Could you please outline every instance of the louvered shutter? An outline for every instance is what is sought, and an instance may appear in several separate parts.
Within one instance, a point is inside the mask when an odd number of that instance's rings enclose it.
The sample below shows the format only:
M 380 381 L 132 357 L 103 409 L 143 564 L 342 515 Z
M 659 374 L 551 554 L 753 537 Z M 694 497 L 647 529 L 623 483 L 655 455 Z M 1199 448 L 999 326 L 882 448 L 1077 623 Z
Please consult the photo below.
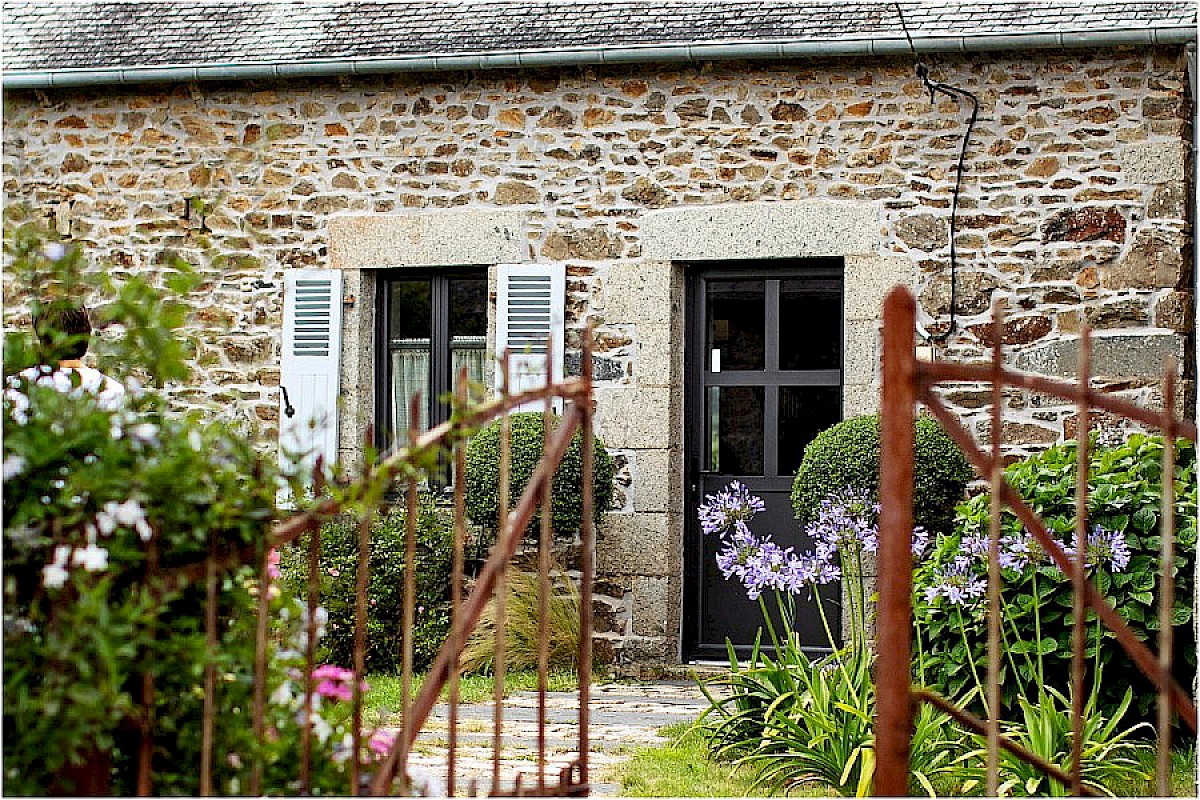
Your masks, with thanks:
M 284 271 L 284 316 L 280 403 L 280 461 L 287 468 L 290 455 L 303 454 L 299 467 L 309 477 L 318 454 L 330 467 L 337 459 L 338 406 L 341 342 L 342 272 L 316 268 Z
M 510 351 L 511 388 L 515 391 L 539 387 L 545 384 L 547 338 L 552 337 L 553 377 L 559 381 L 563 375 L 565 288 L 565 267 L 560 264 L 498 265 L 497 288 L 497 357 L 508 347 Z M 523 405 L 522 410 L 541 410 L 541 403 Z M 501 384 L 498 360 L 496 386 Z M 561 401 L 554 401 L 555 408 L 561 411 Z

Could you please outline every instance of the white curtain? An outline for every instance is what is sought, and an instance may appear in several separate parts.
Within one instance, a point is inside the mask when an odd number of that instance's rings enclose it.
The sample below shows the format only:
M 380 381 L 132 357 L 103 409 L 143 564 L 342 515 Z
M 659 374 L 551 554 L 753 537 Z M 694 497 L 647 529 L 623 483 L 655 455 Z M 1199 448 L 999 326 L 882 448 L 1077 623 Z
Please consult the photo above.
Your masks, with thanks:
M 412 395 L 419 392 L 422 397 L 416 422 L 418 430 L 423 431 L 427 428 L 426 412 L 430 382 L 430 356 L 428 340 L 407 340 L 400 344 L 400 348 L 392 351 L 392 404 L 391 425 L 393 446 L 403 446 L 408 442 L 409 416 L 409 405 Z
M 465 366 L 467 370 L 467 376 L 469 381 L 480 384 L 484 383 L 488 364 L 486 348 L 486 336 L 454 336 L 451 342 L 451 387 L 455 386 L 460 369 Z

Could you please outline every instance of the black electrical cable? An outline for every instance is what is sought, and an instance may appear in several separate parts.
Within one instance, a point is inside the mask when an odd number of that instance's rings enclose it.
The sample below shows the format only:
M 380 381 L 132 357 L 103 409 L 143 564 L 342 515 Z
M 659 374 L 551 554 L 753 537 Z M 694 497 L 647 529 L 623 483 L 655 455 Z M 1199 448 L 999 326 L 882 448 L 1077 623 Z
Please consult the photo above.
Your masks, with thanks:
M 918 61 L 915 67 L 916 73 L 930 94 L 931 104 L 936 103 L 936 93 L 944 94 L 957 102 L 964 98 L 972 102 L 972 111 L 960 150 L 952 199 L 949 240 L 950 244 L 950 320 L 946 331 L 940 334 L 930 334 L 929 338 L 933 341 L 940 343 L 947 341 L 956 328 L 957 284 L 957 258 L 956 243 L 957 213 L 965 158 L 973 128 L 977 120 L 979 105 L 977 96 L 964 89 L 933 81 L 929 78 L 929 71 L 925 64 Z M 916 49 L 906 24 L 900 2 L 894 4 L 903 30 L 915 59 L 917 55 Z

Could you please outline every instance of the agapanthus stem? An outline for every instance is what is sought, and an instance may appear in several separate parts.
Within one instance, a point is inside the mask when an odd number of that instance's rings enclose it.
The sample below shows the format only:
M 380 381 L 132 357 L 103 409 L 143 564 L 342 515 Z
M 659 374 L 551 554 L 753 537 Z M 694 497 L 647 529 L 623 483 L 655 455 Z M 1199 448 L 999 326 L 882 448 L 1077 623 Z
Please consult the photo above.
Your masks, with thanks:
M 1041 649 L 1042 631 L 1040 613 L 1040 605 L 1041 603 L 1038 580 L 1038 566 L 1034 564 L 1033 583 L 1034 608 L 1035 620 L 1035 635 L 1037 643 L 1037 676 L 1039 691 L 1045 686 L 1044 677 L 1044 660 Z
M 965 624 L 960 606 L 955 603 L 955 608 L 959 624 L 959 628 L 964 644 L 966 658 L 975 681 L 975 685 L 985 711 L 985 715 L 990 718 L 993 711 L 989 708 L 988 700 L 979 676 L 974 657 L 965 629 Z
M 761 593 L 758 598 L 762 615 L 768 631 L 770 638 L 775 649 L 777 658 L 781 655 L 781 650 L 778 637 L 771 619 L 766 602 Z

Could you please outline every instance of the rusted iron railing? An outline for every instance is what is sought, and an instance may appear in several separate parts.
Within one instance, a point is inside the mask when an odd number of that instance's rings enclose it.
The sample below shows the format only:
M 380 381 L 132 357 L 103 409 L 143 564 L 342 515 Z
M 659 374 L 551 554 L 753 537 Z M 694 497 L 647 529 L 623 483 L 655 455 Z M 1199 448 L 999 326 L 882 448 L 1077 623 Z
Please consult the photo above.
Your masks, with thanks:
M 499 395 L 474 409 L 468 408 L 466 370 L 458 376 L 453 419 L 422 434 L 415 426 L 420 399 L 413 397 L 407 446 L 385 460 L 369 465 L 356 483 L 374 490 L 366 495 L 383 498 L 383 488 L 400 478 L 404 483 L 407 530 L 402 609 L 402 694 L 399 732 L 390 751 L 380 760 L 363 762 L 364 744 L 370 736 L 364 729 L 362 685 L 365 667 L 371 522 L 382 500 L 359 512 L 352 697 L 352 752 L 345 795 L 411 793 L 408 758 L 443 689 L 448 691 L 445 792 L 451 796 L 464 793 L 458 769 L 459 659 L 488 602 L 496 601 L 495 711 L 490 795 L 497 796 L 583 796 L 589 793 L 588 703 L 591 677 L 591 595 L 594 578 L 592 332 L 584 333 L 581 376 L 557 381 L 548 367 L 543 387 L 510 393 L 508 356 L 503 357 Z M 551 777 L 547 753 L 548 629 L 552 527 L 551 498 L 553 475 L 576 433 L 582 433 L 581 539 L 577 746 L 567 766 Z M 500 766 L 504 737 L 504 604 L 508 571 L 534 513 L 542 514 L 536 564 L 540 594 L 537 666 L 537 774 L 504 774 Z M 414 697 L 413 665 L 419 465 L 430 452 L 452 449 L 454 466 L 453 539 L 450 632 Z M 160 575 L 153 539 L 146 567 L 162 588 L 193 582 L 205 586 L 205 631 L 210 654 L 217 646 L 220 573 L 240 564 L 257 563 L 259 583 L 253 671 L 252 731 L 260 742 L 268 735 L 266 725 L 270 569 L 265 548 L 220 553 L 211 545 L 204 561 Z M 322 464 L 314 468 L 315 504 L 279 523 L 269 535 L 270 548 L 292 543 L 308 533 L 303 698 L 300 719 L 302 738 L 296 785 L 302 795 L 312 790 L 316 647 L 318 623 L 320 536 L 322 523 L 344 510 L 341 498 L 355 496 L 350 490 L 322 497 Z M 469 433 L 492 420 L 502 419 L 499 532 L 468 596 L 463 592 L 466 535 L 465 500 L 465 449 Z M 513 410 L 538 401 L 545 405 L 544 453 L 514 508 L 508 509 L 510 458 L 509 415 Z M 215 752 L 216 702 L 220 688 L 213 663 L 205 667 L 199 790 L 204 797 L 214 793 L 213 766 L 229 754 Z M 147 668 L 142 686 L 137 788 L 141 797 L 154 794 L 152 763 L 155 742 L 153 677 Z M 250 765 L 249 795 L 265 792 L 263 763 Z M 553 426 L 551 402 L 560 397 L 566 404 L 564 416 Z M 470 780 L 465 793 L 477 794 L 478 782 Z
M 881 424 L 879 587 L 875 795 L 907 796 L 910 737 L 917 703 L 928 702 L 987 739 L 987 794 L 997 794 L 999 753 L 1002 748 L 1061 782 L 1076 796 L 1091 794 L 1082 779 L 1084 615 L 1093 611 L 1158 691 L 1158 793 L 1168 795 L 1171 722 L 1174 714 L 1195 732 L 1197 711 L 1191 698 L 1172 676 L 1171 614 L 1174 598 L 1171 570 L 1174 557 L 1174 437 L 1197 438 L 1196 424 L 1174 416 L 1175 360 L 1165 365 L 1162 411 L 1149 410 L 1090 388 L 1090 335 L 1086 328 L 1080 334 L 1076 383 L 1013 371 L 1002 365 L 1003 309 L 998 302 L 993 310 L 991 363 L 973 364 L 921 361 L 915 355 L 916 300 L 905 288 L 896 287 L 884 304 L 883 393 Z M 912 576 L 913 424 L 918 403 L 931 412 L 981 475 L 988 478 L 992 489 L 991 524 L 989 530 L 987 720 L 982 720 L 934 693 L 911 685 Z M 1071 576 L 1074 595 L 1072 650 L 1072 758 L 1066 769 L 1047 763 L 999 733 L 1000 577 L 998 565 L 999 522 L 1002 505 L 1010 509 L 1064 574 Z M 1087 577 L 1085 569 L 1090 412 L 1095 407 L 1164 432 L 1161 573 L 1159 580 L 1160 633 L 1157 656 L 1138 638 Z M 1071 559 L 1003 476 L 1001 450 L 1003 423 L 1002 390 L 1020 386 L 1077 403 L 1076 553 Z M 938 384 L 961 381 L 992 384 L 991 452 L 986 454 L 934 391 Z

